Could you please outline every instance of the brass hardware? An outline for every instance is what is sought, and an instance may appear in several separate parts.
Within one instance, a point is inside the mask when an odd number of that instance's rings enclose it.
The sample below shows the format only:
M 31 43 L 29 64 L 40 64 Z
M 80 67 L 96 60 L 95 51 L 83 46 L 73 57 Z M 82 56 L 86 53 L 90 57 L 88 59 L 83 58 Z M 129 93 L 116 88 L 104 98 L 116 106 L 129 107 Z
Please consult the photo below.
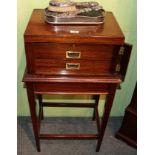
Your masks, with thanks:
M 66 51 L 66 58 L 73 58 L 71 59 L 75 58 L 73 59 L 79 59 L 81 56 L 81 52 L 77 51 Z
M 66 69 L 69 70 L 79 70 L 80 68 L 80 63 L 66 63 Z
M 77 30 L 70 30 L 70 33 L 77 34 L 80 32 Z
M 121 67 L 121 65 L 119 64 L 117 64 L 115 70 L 117 72 L 119 72 Z
M 119 55 L 123 55 L 124 53 L 125 47 L 123 46 L 121 46 L 119 50 Z

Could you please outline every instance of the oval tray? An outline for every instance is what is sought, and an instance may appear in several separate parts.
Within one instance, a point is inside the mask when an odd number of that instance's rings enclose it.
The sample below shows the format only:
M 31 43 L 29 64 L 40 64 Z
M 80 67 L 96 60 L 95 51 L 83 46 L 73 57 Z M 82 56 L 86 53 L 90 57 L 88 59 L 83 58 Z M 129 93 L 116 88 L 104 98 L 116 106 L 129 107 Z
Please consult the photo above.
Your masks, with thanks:
M 56 25 L 61 24 L 81 24 L 79 25 L 84 24 L 82 25 L 89 24 L 100 24 L 104 23 L 105 12 L 104 10 L 102 11 L 97 11 L 89 12 L 89 14 L 86 13 L 82 14 L 74 14 L 67 16 L 58 16 L 56 13 L 48 11 L 46 7 L 45 12 L 45 21 L 50 24 L 58 24 Z

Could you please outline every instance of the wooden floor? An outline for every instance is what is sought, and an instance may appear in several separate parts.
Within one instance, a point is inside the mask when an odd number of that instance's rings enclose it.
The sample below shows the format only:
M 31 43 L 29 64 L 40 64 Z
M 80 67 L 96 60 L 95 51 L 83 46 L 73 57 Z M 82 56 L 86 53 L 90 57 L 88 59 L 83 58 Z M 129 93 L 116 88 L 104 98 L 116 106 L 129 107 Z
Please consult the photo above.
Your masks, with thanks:
M 96 144 L 96 140 L 45 140 L 41 140 L 41 152 L 39 153 L 37 152 L 33 135 L 30 117 L 18 117 L 18 127 L 17 125 L 18 133 L 18 138 L 17 136 L 18 144 L 18 155 L 136 155 L 137 153 L 136 149 L 133 148 L 129 146 L 125 143 L 115 138 L 114 135 L 120 126 L 121 124 L 122 118 L 110 118 L 110 119 L 108 123 L 103 141 L 101 147 L 99 154 L 95 152 Z M 93 122 L 91 118 L 71 118 L 73 117 L 64 118 L 58 117 L 60 118 L 45 118 L 42 123 L 41 129 L 41 133 L 73 133 L 71 134 L 78 133 L 93 133 L 97 133 L 96 123 L 94 120 Z

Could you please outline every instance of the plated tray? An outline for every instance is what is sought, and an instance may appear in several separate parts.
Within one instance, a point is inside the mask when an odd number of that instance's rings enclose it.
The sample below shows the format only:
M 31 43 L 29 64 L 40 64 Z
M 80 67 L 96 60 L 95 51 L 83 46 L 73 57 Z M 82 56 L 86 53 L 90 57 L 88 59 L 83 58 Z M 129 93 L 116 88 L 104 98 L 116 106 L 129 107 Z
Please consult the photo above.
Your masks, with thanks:
M 103 10 L 96 11 L 94 10 L 86 13 L 74 14 L 68 14 L 64 13 L 64 15 L 59 16 L 59 13 L 52 12 L 50 11 L 46 8 L 45 11 L 45 21 L 50 24 L 60 25 L 63 24 L 81 24 L 79 25 L 84 24 L 82 25 L 91 24 L 100 24 L 104 23 L 105 11 Z
M 45 9 L 45 20 L 47 23 L 56 25 L 69 24 L 84 25 L 89 24 L 93 25 L 100 24 L 104 23 L 105 11 L 102 6 L 99 5 L 99 3 L 93 1 L 89 2 L 75 2 L 67 0 L 61 0 L 63 1 L 57 0 L 51 0 L 48 7 L 46 8 Z

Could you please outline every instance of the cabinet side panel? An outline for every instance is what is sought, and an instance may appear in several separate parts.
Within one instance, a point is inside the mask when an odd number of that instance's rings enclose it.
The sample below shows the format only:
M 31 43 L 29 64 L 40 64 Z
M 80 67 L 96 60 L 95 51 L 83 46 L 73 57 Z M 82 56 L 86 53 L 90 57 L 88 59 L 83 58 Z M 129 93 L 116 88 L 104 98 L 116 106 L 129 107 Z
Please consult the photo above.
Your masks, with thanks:
M 32 74 L 33 72 L 34 74 L 34 58 L 33 51 L 31 45 L 31 43 L 25 43 L 25 50 L 26 58 L 27 68 L 27 72 Z

